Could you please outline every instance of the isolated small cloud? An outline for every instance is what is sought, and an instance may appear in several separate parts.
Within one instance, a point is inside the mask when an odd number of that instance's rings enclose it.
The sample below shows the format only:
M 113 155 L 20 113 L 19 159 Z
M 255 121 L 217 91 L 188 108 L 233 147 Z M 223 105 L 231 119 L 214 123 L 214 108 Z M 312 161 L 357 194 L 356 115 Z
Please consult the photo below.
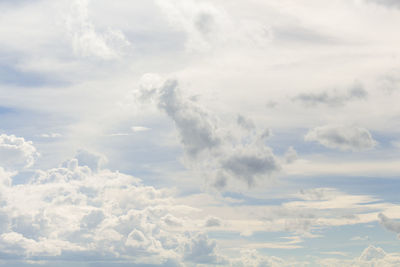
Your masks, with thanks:
M 345 92 L 340 92 L 336 90 L 330 91 L 326 91 L 314 93 L 304 93 L 300 94 L 293 98 L 294 101 L 298 101 L 307 106 L 315 106 L 321 104 L 332 106 L 341 106 L 345 104 L 350 101 L 357 100 L 366 99 L 369 93 L 365 89 L 361 84 L 355 84 Z
M 305 141 L 312 141 L 317 142 L 326 147 L 332 149 L 358 151 L 367 150 L 372 148 L 376 146 L 377 144 L 368 130 L 364 128 L 352 126 L 328 125 L 326 126 L 316 127 L 308 132 L 305 136 Z
M 150 128 L 142 126 L 132 126 L 131 129 L 133 132 L 141 132 L 150 130 Z
M 210 217 L 206 220 L 205 225 L 207 227 L 216 227 L 221 226 L 221 220 L 218 218 L 214 217 Z
M 21 168 L 26 168 L 31 167 L 34 163 L 39 154 L 31 141 L 27 141 L 22 137 L 17 137 L 13 135 L 0 134 L 0 166 L 9 169 L 17 170 Z
M 381 248 L 370 245 L 370 246 L 365 249 L 360 256 L 359 260 L 360 259 L 362 261 L 368 261 L 385 258 L 386 254 L 384 250 Z
M 43 133 L 45 134 L 41 134 L 40 137 L 47 138 L 58 138 L 62 136 L 61 134 L 57 133 Z

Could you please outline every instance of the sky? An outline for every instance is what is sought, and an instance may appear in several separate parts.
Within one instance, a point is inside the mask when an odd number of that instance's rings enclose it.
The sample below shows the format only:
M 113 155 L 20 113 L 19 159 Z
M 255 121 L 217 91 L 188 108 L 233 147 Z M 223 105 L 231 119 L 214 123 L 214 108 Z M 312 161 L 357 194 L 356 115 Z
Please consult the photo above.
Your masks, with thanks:
M 44 267 L 227 266 L 233 267 L 328 266 L 400 266 L 400 178 L 400 34 L 400 2 L 396 0 L 163 0 L 30 0 L 0 0 L 0 266 Z

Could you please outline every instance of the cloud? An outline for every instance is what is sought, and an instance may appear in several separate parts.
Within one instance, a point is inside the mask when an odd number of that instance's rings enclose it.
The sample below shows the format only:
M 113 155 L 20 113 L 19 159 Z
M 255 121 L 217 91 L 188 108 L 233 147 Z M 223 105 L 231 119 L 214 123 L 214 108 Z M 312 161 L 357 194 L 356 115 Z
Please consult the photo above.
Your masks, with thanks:
M 97 172 L 100 168 L 100 166 L 106 162 L 107 162 L 107 158 L 105 156 L 97 154 L 81 149 L 76 153 L 75 157 L 78 161 L 79 165 L 83 166 L 87 166 L 93 171 Z
M 216 243 L 204 234 L 189 231 L 182 225 L 195 223 L 185 216 L 195 209 L 188 206 L 174 204 L 173 197 L 167 190 L 142 185 L 140 180 L 131 176 L 99 168 L 98 162 L 99 158 L 85 151 L 80 151 L 75 158 L 64 163 L 62 167 L 45 170 L 37 170 L 28 183 L 15 186 L 10 183 L 10 173 L 4 172 L 0 167 L 0 203 L 0 248 L 3 260 L 10 258 L 17 260 L 46 261 L 47 259 L 69 261 L 79 261 L 92 259 L 135 264 L 146 263 L 161 264 L 172 261 L 180 262 L 189 261 L 193 263 L 211 263 L 220 262 L 221 258 L 216 254 Z
M 186 157 L 184 162 L 189 167 L 203 171 L 211 181 L 211 185 L 219 189 L 224 189 L 228 184 L 228 180 L 232 178 L 246 182 L 249 186 L 253 186 L 257 179 L 268 177 L 281 169 L 280 162 L 269 147 L 265 144 L 265 140 L 269 138 L 271 134 L 270 129 L 258 131 L 249 119 L 239 116 L 233 126 L 221 127 L 218 118 L 199 105 L 189 97 L 183 97 L 177 80 L 168 80 L 160 82 L 161 77 L 153 77 L 154 82 L 149 81 L 150 77 L 146 74 L 144 86 L 135 94 L 137 99 L 154 101 L 160 110 L 164 111 L 175 124 Z M 244 134 L 240 132 L 235 135 L 237 124 L 242 128 L 254 129 Z
M 390 8 L 400 8 L 400 2 L 396 0 L 366 0 L 367 3 L 372 3 L 384 6 Z
M 188 243 L 185 244 L 184 249 L 184 258 L 186 261 L 205 264 L 212 264 L 221 263 L 221 259 L 217 256 L 216 251 L 216 245 L 215 241 L 210 241 L 205 234 L 200 233 L 193 236 Z
M 124 49 L 130 45 L 130 43 L 121 31 L 110 28 L 102 32 L 98 31 L 90 20 L 88 8 L 89 0 L 74 0 L 71 5 L 70 12 L 66 19 L 66 26 L 71 40 L 74 53 L 78 56 L 92 58 L 97 58 L 105 60 L 117 59 L 121 56 Z
M 377 259 L 381 259 L 385 258 L 386 254 L 384 250 L 378 247 L 375 247 L 371 245 L 365 249 L 359 257 L 360 261 L 369 261 Z
M 256 128 L 254 123 L 249 119 L 239 114 L 237 117 L 237 124 L 247 130 L 254 130 Z
M 178 131 L 179 131 L 182 143 L 188 156 L 195 157 L 203 151 L 213 149 L 220 145 L 221 141 L 216 132 L 216 129 L 207 113 L 193 103 L 188 100 L 183 99 L 179 92 L 177 80 L 169 80 L 159 89 L 159 100 L 158 105 L 174 122 Z
M 202 1 L 202 2 L 190 0 L 158 0 L 157 3 L 166 16 L 172 26 L 186 34 L 185 46 L 188 51 L 205 52 L 218 48 L 225 49 L 234 45 L 240 45 L 256 47 L 263 47 L 271 41 L 271 34 L 269 28 L 263 24 L 255 20 L 246 20 L 234 21 L 227 10 L 211 2 Z
M 142 126 L 132 126 L 131 129 L 133 132 L 141 132 L 150 130 L 150 128 Z
M 369 131 L 364 128 L 353 126 L 328 125 L 326 126 L 317 127 L 309 131 L 305 136 L 305 141 L 314 141 L 319 143 L 324 146 L 332 149 L 359 151 L 371 149 L 377 145 L 377 142 L 373 138 Z
M 298 101 L 307 106 L 315 106 L 321 104 L 332 106 L 341 106 L 351 101 L 356 100 L 367 99 L 368 93 L 361 84 L 355 84 L 354 86 L 348 89 L 346 93 L 341 93 L 335 90 L 331 92 L 309 93 L 304 93 L 300 94 L 293 98 L 293 101 Z
M 21 168 L 26 168 L 31 167 L 34 163 L 39 154 L 31 141 L 27 141 L 22 137 L 17 137 L 13 135 L 0 134 L 0 166 L 9 169 L 15 170 Z
M 206 220 L 205 225 L 205 227 L 216 227 L 221 226 L 221 220 L 218 218 L 214 217 L 210 217 Z
M 380 220 L 381 225 L 386 229 L 390 231 L 394 232 L 398 234 L 400 234 L 400 222 L 393 220 L 389 218 L 382 213 L 380 213 L 379 212 L 378 217 Z
M 392 267 L 400 265 L 400 255 L 397 253 L 386 253 L 382 248 L 373 246 L 374 245 L 370 245 L 364 249 L 359 257 L 352 259 L 337 259 L 335 258 L 319 259 L 316 263 L 322 266 L 332 267 L 336 266 L 353 267 L 364 267 L 373 266 Z
M 45 134 L 41 134 L 40 137 L 47 138 L 57 138 L 62 137 L 62 135 L 58 133 L 43 133 Z

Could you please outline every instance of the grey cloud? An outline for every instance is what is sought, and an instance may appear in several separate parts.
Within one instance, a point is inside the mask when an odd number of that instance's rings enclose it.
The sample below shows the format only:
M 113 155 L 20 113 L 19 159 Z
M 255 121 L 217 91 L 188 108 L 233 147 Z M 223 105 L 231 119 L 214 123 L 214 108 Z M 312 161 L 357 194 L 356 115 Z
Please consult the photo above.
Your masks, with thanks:
M 184 251 L 184 260 L 189 262 L 209 264 L 216 263 L 218 262 L 218 257 L 216 253 L 216 245 L 215 241 L 210 241 L 205 234 L 200 233 L 193 237 L 191 239 L 189 243 L 185 244 Z
M 247 130 L 251 130 L 255 129 L 255 125 L 250 119 L 246 118 L 243 116 L 239 114 L 237 117 L 237 124 L 243 128 Z
M 289 147 L 284 156 L 286 163 L 290 164 L 291 163 L 292 163 L 298 159 L 298 155 L 296 150 L 293 147 Z
M 400 8 L 400 1 L 396 0 L 366 0 L 367 3 L 373 3 L 384 6 L 391 8 L 391 7 L 396 8 Z
M 264 144 L 265 140 L 271 136 L 271 130 L 257 131 L 255 124 L 250 120 L 241 115 L 237 117 L 236 124 L 247 130 L 246 133 L 240 132 L 240 137 L 231 132 L 237 128 L 230 129 L 229 127 L 222 128 L 217 124 L 218 120 L 199 105 L 199 103 L 192 101 L 190 97 L 183 97 L 180 92 L 177 80 L 169 80 L 154 87 L 154 82 L 145 81 L 151 86 L 143 86 L 137 98 L 142 100 L 149 99 L 154 100 L 159 109 L 165 112 L 173 121 L 176 127 L 188 161 L 193 165 L 197 166 L 201 166 L 201 169 L 206 171 L 208 178 L 212 180 L 212 185 L 218 189 L 223 189 L 228 185 L 228 181 L 232 178 L 244 181 L 250 186 L 254 186 L 256 178 L 262 178 L 270 175 L 276 171 L 280 170 L 280 165 L 278 161 L 270 148 Z
M 359 127 L 351 126 L 328 125 L 328 126 L 317 127 L 311 130 L 306 134 L 305 139 L 307 141 L 313 141 L 317 142 L 326 147 L 333 149 L 345 150 L 360 151 L 370 149 L 376 146 L 377 142 L 375 141 L 370 133 L 367 129 Z
M 300 26 L 288 25 L 286 26 L 276 26 L 272 28 L 273 35 L 274 39 L 281 42 L 285 42 L 290 43 L 297 42 L 313 44 L 334 44 L 338 43 L 338 39 L 318 32 L 313 30 L 302 27 Z
M 379 87 L 388 92 L 391 93 L 395 91 L 399 90 L 400 86 L 400 72 L 397 68 L 397 70 L 393 70 L 378 78 L 378 81 Z
M 245 180 L 248 184 L 250 186 L 254 185 L 255 179 L 256 177 L 261 175 L 270 174 L 275 171 L 279 170 L 280 166 L 273 154 L 270 150 L 266 149 L 261 153 L 258 152 L 254 153 L 249 153 L 246 151 L 240 152 L 231 156 L 222 162 L 222 168 L 226 171 L 241 179 Z
M 384 228 L 390 231 L 394 232 L 398 234 L 400 234 L 400 222 L 393 220 L 389 218 L 382 213 L 380 213 L 379 212 L 378 217 L 380 220 L 380 222 Z
M 331 106 L 340 106 L 345 104 L 350 101 L 357 100 L 366 99 L 369 93 L 365 89 L 361 84 L 357 84 L 352 87 L 348 89 L 345 93 L 340 93 L 336 90 L 329 92 L 328 91 L 316 93 L 304 93 L 300 94 L 293 98 L 293 101 L 298 101 L 307 106 L 315 106 L 319 104 L 323 104 Z
M 206 220 L 205 225 L 207 227 L 214 227 L 221 226 L 221 220 L 218 218 L 214 217 L 210 217 Z
M 169 80 L 160 89 L 159 105 L 160 109 L 164 110 L 169 117 L 173 120 L 180 135 L 182 143 L 187 154 L 192 157 L 196 157 L 201 151 L 212 149 L 220 145 L 220 140 L 216 133 L 216 128 L 213 126 L 207 113 L 202 110 L 192 102 L 183 98 L 179 95 L 178 84 L 176 80 Z

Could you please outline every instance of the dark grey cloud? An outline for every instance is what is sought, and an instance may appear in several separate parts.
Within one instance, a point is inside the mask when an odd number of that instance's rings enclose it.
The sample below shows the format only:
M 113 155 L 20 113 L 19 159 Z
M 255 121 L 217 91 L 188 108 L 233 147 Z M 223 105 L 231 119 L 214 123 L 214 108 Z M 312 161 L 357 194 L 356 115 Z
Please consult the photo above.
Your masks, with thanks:
M 326 125 L 328 126 L 317 127 L 311 130 L 306 134 L 305 139 L 307 141 L 313 141 L 317 142 L 326 147 L 333 149 L 345 150 L 360 151 L 370 149 L 376 146 L 377 142 L 373 138 L 369 131 L 367 129 L 359 127 L 352 126 L 330 125 Z
M 307 106 L 315 106 L 321 104 L 332 106 L 340 106 L 345 104 L 350 101 L 366 99 L 369 93 L 365 89 L 361 84 L 356 84 L 343 93 L 338 92 L 337 90 L 320 92 L 316 93 L 303 93 L 298 95 L 291 100 L 297 101 Z

